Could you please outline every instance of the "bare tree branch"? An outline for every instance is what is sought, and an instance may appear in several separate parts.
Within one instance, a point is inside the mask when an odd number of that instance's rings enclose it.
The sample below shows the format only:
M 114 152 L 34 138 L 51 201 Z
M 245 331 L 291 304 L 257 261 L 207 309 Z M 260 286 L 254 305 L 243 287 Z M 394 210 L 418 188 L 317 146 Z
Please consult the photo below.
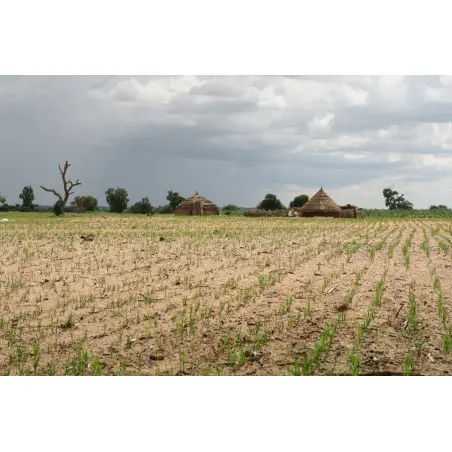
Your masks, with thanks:
M 49 189 L 43 186 L 41 186 L 39 187 L 48 192 L 50 192 L 54 194 L 61 200 L 63 199 L 60 194 L 57 193 L 55 189 Z
M 70 178 L 66 180 L 67 171 L 71 164 L 67 161 L 66 161 L 62 170 L 61 165 L 58 165 L 59 171 L 61 175 L 63 183 L 63 187 L 65 195 L 64 198 L 58 193 L 57 193 L 55 189 L 50 189 L 40 186 L 44 190 L 52 193 L 59 198 L 61 202 L 63 207 L 65 206 L 68 200 L 70 195 L 73 194 L 72 189 L 77 186 L 82 185 L 78 178 L 74 184 Z

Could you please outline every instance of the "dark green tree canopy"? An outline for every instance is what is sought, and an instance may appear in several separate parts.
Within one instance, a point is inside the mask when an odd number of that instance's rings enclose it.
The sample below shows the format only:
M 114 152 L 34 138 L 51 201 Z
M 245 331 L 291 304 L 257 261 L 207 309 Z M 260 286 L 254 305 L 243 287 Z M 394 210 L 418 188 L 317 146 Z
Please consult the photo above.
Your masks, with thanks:
M 258 204 L 257 208 L 259 209 L 263 209 L 269 211 L 285 209 L 281 202 L 275 194 L 266 194 L 265 198 Z
M 6 199 L 0 192 L 0 204 L 4 204 L 6 203 Z
M 144 197 L 141 201 L 137 202 L 130 207 L 129 211 L 130 213 L 139 214 L 150 214 L 153 212 L 153 208 L 150 202 L 148 197 Z
M 224 211 L 226 210 L 231 211 L 235 211 L 240 210 L 240 207 L 234 204 L 227 204 L 221 209 Z
M 64 205 L 62 200 L 58 199 L 54 205 L 53 210 L 53 211 L 56 216 L 62 216 L 64 212 Z
M 96 198 L 90 195 L 85 195 L 83 196 L 76 196 L 72 202 L 71 201 L 71 205 L 75 207 L 84 209 L 86 211 L 93 211 L 97 208 L 98 202 Z
M 405 194 L 399 195 L 398 192 L 393 190 L 389 188 L 385 188 L 383 191 L 383 195 L 385 199 L 385 205 L 391 210 L 413 210 L 413 204 L 404 198 Z
M 186 199 L 177 192 L 174 192 L 170 189 L 166 198 L 167 199 L 172 210 L 175 211 L 180 203 Z
M 296 196 L 290 203 L 290 207 L 301 207 L 309 200 L 309 196 L 302 194 L 303 195 Z
M 448 207 L 445 205 L 431 205 L 429 209 L 430 210 L 448 210 Z
M 22 199 L 22 207 L 32 209 L 33 205 L 33 202 L 35 198 L 34 192 L 32 187 L 30 186 L 25 186 L 22 191 L 22 192 L 19 196 L 20 199 Z
M 124 212 L 127 208 L 128 202 L 129 202 L 128 193 L 126 189 L 117 187 L 116 189 L 112 188 L 108 188 L 105 193 L 106 197 L 106 201 L 110 208 L 110 212 L 120 213 Z

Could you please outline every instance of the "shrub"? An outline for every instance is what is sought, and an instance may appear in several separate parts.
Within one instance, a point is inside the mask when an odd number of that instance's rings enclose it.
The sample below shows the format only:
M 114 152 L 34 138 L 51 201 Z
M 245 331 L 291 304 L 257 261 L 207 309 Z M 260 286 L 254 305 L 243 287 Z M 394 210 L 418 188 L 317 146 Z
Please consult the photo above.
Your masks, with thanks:
M 59 200 L 54 204 L 53 211 L 56 216 L 60 216 L 63 215 L 64 211 L 63 201 Z
M 129 208 L 128 212 L 130 213 L 137 214 L 150 214 L 153 212 L 153 208 L 149 200 L 150 199 L 146 197 L 141 200 L 141 201 L 137 202 Z
M 154 213 L 163 214 L 170 214 L 175 213 L 170 205 L 165 205 L 163 206 L 158 206 L 158 207 L 154 209 Z

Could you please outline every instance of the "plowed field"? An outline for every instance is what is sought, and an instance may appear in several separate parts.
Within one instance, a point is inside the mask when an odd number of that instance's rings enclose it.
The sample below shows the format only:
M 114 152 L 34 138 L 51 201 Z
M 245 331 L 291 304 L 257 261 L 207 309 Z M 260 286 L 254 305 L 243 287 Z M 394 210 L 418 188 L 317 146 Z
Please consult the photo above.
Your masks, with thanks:
M 79 215 L 59 218 L 44 217 L 37 221 L 12 221 L 0 224 L 0 374 L 15 375 L 315 375 L 417 374 L 443 375 L 452 372 L 452 285 L 451 270 L 452 222 L 439 220 L 394 220 L 386 221 L 318 219 L 206 217 L 202 218 Z

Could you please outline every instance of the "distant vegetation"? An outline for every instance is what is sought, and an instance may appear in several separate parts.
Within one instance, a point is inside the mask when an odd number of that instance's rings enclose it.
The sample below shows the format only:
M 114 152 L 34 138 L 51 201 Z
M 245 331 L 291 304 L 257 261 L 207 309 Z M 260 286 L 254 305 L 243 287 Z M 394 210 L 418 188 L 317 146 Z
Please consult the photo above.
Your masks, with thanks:
M 109 205 L 111 212 L 120 213 L 124 212 L 127 208 L 129 200 L 128 193 L 126 189 L 117 187 L 116 189 L 112 188 L 108 188 L 105 193 L 106 197 L 107 204 Z
M 279 199 L 275 194 L 267 194 L 263 200 L 258 204 L 257 209 L 260 209 L 268 211 L 275 211 L 284 209 L 283 205 Z
M 77 209 L 80 213 L 85 211 L 90 212 L 95 211 L 97 207 L 98 203 L 97 199 L 90 195 L 86 195 L 84 196 L 76 196 L 72 202 L 71 203 L 71 207 L 72 205 L 74 209 Z
M 404 198 L 405 194 L 399 195 L 398 192 L 393 190 L 389 188 L 385 188 L 383 191 L 383 195 L 385 199 L 385 204 L 389 210 L 413 210 L 413 204 Z
M 452 209 L 411 209 L 405 210 L 399 209 L 395 210 L 381 209 L 359 209 L 358 211 L 360 215 L 364 218 L 443 218 L 452 219 Z
M 150 214 L 173 214 L 179 205 L 185 198 L 178 192 L 169 189 L 166 197 L 168 204 L 153 207 L 148 197 L 144 197 L 129 207 L 129 196 L 126 188 L 108 188 L 105 193 L 106 200 L 108 207 L 98 205 L 98 201 L 93 195 L 78 195 L 67 205 L 73 189 L 81 184 L 78 179 L 74 183 L 67 175 L 68 169 L 71 165 L 66 161 L 62 169 L 60 165 L 58 166 L 62 181 L 63 195 L 52 188 L 41 187 L 42 189 L 55 195 L 57 200 L 54 206 L 40 206 L 33 203 L 35 196 L 32 185 L 24 186 L 19 196 L 23 204 L 8 204 L 4 196 L 0 192 L 0 211 L 43 212 L 54 212 L 56 216 L 65 213 L 79 213 L 99 211 L 109 211 L 113 213 Z M 382 192 L 387 209 L 374 209 L 358 208 L 359 217 L 388 218 L 452 218 L 452 210 L 445 205 L 432 205 L 427 209 L 415 209 L 412 203 L 406 199 L 404 195 L 390 188 L 384 188 Z M 229 203 L 220 209 L 222 215 L 255 217 L 262 216 L 288 216 L 288 210 L 282 203 L 276 194 L 267 193 L 255 208 L 248 208 Z M 299 194 L 289 204 L 289 208 L 300 208 L 309 201 L 309 196 L 305 194 Z
M 309 196 L 308 196 L 304 194 L 297 196 L 290 202 L 289 207 L 292 208 L 294 207 L 299 208 L 303 206 L 309 199 Z
M 128 209 L 128 213 L 141 214 L 150 214 L 153 212 L 153 208 L 149 200 L 150 199 L 146 197 L 141 200 L 141 201 L 137 202 Z

